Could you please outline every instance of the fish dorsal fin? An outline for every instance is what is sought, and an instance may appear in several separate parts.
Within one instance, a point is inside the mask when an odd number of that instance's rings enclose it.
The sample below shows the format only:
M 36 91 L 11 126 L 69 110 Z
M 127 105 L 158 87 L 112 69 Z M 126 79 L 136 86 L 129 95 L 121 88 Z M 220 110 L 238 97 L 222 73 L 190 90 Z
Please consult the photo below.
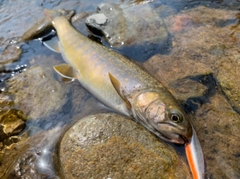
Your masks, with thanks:
M 114 88 L 117 92 L 121 98 L 122 98 L 126 105 L 128 109 L 131 109 L 131 105 L 130 103 L 122 93 L 121 86 L 121 85 L 118 79 L 117 79 L 110 73 L 108 73 L 109 75 L 110 80 Z
M 59 40 L 57 36 L 52 37 L 51 39 L 43 41 L 44 46 L 45 46 L 51 50 L 55 52 L 60 53 L 59 42 Z
M 71 81 L 77 78 L 77 76 L 74 69 L 69 65 L 67 64 L 59 64 L 61 65 L 57 65 L 53 67 L 56 72 L 62 77 L 63 77 L 63 81 Z

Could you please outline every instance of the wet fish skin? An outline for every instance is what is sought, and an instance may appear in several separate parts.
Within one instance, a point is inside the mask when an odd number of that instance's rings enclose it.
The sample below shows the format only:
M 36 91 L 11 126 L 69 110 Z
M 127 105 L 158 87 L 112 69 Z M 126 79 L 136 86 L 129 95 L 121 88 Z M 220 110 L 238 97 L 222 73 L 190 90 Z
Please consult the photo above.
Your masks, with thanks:
M 144 70 L 125 57 L 89 39 L 74 29 L 66 18 L 54 10 L 44 10 L 45 15 L 50 19 L 57 32 L 58 37 L 60 41 L 59 45 L 61 53 L 64 59 L 73 69 L 67 75 L 58 70 L 61 66 L 56 68 L 57 72 L 66 78 L 75 78 L 79 80 L 83 87 L 91 93 L 107 106 L 126 116 L 132 117 L 150 131 L 162 139 L 166 141 L 182 144 L 189 141 L 192 136 L 192 127 L 185 113 L 174 97 L 172 95 L 163 85 Z

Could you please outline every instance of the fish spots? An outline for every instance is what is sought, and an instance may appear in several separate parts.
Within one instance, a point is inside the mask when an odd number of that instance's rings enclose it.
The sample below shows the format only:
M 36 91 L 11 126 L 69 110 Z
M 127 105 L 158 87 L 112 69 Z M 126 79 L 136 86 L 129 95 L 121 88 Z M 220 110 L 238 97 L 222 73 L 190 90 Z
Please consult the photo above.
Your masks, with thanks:
M 154 123 L 158 125 L 165 120 L 165 113 L 166 109 L 165 105 L 158 100 L 156 101 L 155 101 L 149 105 L 147 109 L 146 114 L 148 118 L 148 119 L 152 119 Z
M 155 100 L 159 97 L 159 94 L 158 94 L 154 92 L 146 92 L 141 94 L 140 94 L 137 99 L 137 106 L 140 108 L 144 109 L 143 111 L 145 111 L 145 109 L 149 104 Z

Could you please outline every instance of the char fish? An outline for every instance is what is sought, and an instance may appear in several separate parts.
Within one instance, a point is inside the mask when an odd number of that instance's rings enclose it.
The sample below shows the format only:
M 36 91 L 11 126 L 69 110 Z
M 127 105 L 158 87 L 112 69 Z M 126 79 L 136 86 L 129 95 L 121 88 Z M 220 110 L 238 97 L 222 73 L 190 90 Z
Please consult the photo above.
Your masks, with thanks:
M 63 64 L 55 66 L 54 69 L 63 77 L 68 80 L 78 79 L 82 86 L 107 106 L 118 112 L 134 119 L 141 124 L 147 129 L 163 140 L 170 142 L 183 144 L 191 140 L 192 134 L 192 127 L 186 114 L 173 96 L 160 82 L 143 69 L 120 54 L 97 43 L 89 39 L 73 28 L 69 21 L 61 11 L 49 10 L 44 9 L 44 12 L 51 22 L 56 30 L 59 41 L 56 48 L 51 47 L 57 51 L 59 50 L 67 64 Z

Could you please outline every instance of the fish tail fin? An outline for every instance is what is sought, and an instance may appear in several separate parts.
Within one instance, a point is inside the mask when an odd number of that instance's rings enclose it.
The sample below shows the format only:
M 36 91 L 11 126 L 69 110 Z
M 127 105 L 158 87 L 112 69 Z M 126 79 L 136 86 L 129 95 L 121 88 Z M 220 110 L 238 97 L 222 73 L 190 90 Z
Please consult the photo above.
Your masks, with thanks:
M 53 23 L 54 18 L 58 17 L 63 16 L 67 19 L 70 20 L 73 15 L 74 15 L 74 11 L 70 10 L 62 10 L 64 9 L 58 10 L 44 9 L 44 13 L 47 18 Z

